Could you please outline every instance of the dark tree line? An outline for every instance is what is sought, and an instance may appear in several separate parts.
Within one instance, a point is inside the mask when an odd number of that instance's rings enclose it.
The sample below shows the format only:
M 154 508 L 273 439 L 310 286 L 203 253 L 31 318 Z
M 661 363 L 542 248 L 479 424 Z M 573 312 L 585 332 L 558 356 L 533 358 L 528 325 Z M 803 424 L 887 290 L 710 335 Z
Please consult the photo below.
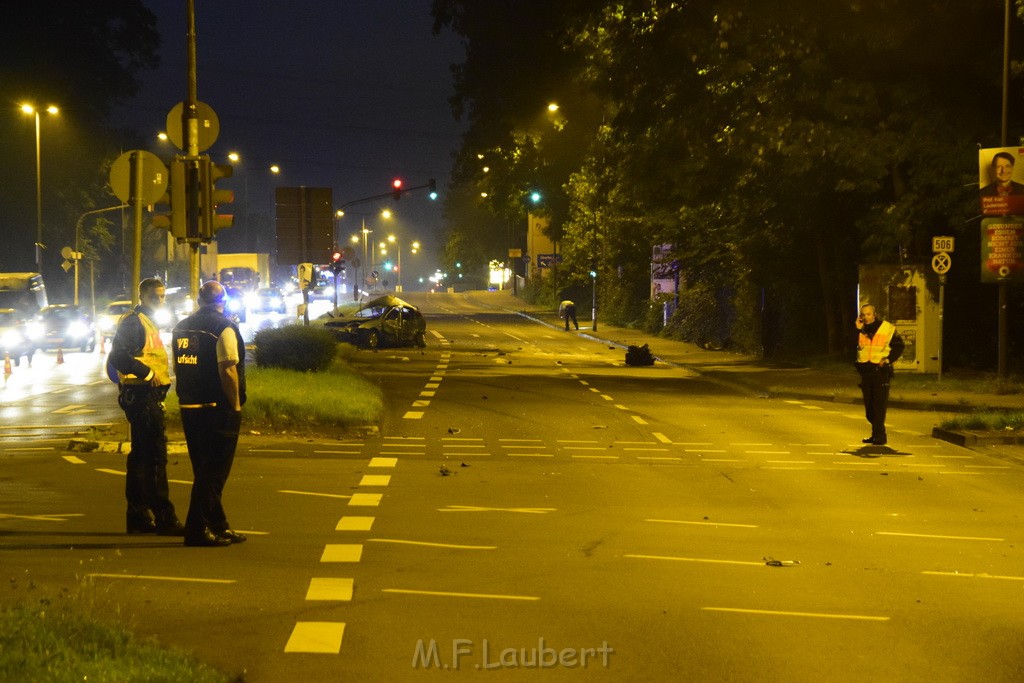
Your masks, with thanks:
M 979 283 L 977 149 L 1000 146 L 1003 0 L 952 3 L 944 0 L 760 0 L 620 0 L 616 2 L 435 0 L 436 25 L 452 27 L 466 42 L 466 60 L 455 68 L 454 111 L 470 124 L 458 157 L 449 212 L 453 250 L 502 257 L 509 234 L 499 229 L 481 230 L 480 212 L 522 225 L 528 189 L 542 188 L 552 236 L 561 243 L 570 277 L 585 282 L 592 262 L 597 262 L 603 313 L 615 322 L 658 326 L 647 285 L 653 245 L 671 244 L 684 286 L 679 309 L 666 334 L 782 356 L 842 351 L 856 308 L 857 267 L 863 263 L 924 263 L 931 258 L 931 236 L 953 233 L 959 244 L 947 289 L 947 358 L 956 363 L 982 365 L 994 363 L 995 290 Z M 1018 67 L 1011 82 L 1009 145 L 1020 143 L 1024 122 Z M 1011 44 L 1015 65 L 1024 51 L 1024 33 L 1015 12 Z M 1024 315 L 1021 287 L 1013 287 L 1014 321 Z M 544 116 L 548 100 L 561 104 L 557 121 Z

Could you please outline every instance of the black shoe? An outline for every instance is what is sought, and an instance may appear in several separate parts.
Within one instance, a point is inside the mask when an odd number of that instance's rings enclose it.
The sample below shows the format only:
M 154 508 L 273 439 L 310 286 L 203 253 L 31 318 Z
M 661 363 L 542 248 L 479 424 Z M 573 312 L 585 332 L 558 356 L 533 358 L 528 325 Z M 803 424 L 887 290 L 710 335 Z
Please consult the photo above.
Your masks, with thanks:
M 185 527 L 177 518 L 172 518 L 168 520 L 157 522 L 155 526 L 155 533 L 160 536 L 170 536 L 181 537 L 185 536 Z
M 220 538 L 226 538 L 232 543 L 242 543 L 248 539 L 245 535 L 230 529 L 226 529 L 215 533 Z
M 135 513 L 128 513 L 126 519 L 126 532 L 129 534 L 153 534 L 157 533 L 157 528 L 153 520 L 148 517 L 148 514 L 143 515 Z
M 863 439 L 862 438 L 862 443 L 867 444 L 873 444 L 874 442 L 874 437 L 868 437 Z
M 191 547 L 223 547 L 231 544 L 231 540 L 227 538 L 215 535 L 208 529 L 204 529 L 201 533 L 197 535 L 185 533 L 184 538 L 184 545 Z

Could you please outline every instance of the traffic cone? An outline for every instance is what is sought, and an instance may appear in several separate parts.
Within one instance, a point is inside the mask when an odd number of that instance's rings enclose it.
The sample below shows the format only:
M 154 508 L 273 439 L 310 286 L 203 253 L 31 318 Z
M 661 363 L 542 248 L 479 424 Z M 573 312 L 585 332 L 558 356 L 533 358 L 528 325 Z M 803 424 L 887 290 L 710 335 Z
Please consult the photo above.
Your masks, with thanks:
M 64 359 L 63 355 L 62 348 L 59 347 L 58 350 L 56 364 L 62 364 L 64 363 Z
M 5 352 L 4 369 L 4 373 L 5 377 L 12 374 L 12 368 L 10 359 L 9 352 Z

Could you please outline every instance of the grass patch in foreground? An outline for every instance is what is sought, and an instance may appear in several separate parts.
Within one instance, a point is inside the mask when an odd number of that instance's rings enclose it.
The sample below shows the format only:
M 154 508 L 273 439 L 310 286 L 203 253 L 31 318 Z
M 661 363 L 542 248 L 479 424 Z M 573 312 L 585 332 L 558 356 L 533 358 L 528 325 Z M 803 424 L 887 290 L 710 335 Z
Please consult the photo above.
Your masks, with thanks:
M 378 422 L 383 412 L 383 397 L 381 389 L 340 361 L 336 361 L 327 372 L 309 373 L 246 365 L 247 401 L 243 411 L 242 429 L 307 431 L 320 427 L 348 428 Z M 180 426 L 180 414 L 176 394 L 172 388 L 166 402 L 168 424 Z
M 66 604 L 53 604 L 48 600 L 42 600 L 35 604 L 0 607 L 0 681 L 52 681 L 157 682 L 188 681 L 198 683 L 221 683 L 232 679 L 183 652 L 162 647 L 152 638 L 141 638 L 121 628 L 106 625 L 74 611 Z
M 973 431 L 992 430 L 1004 431 L 1011 430 L 1024 430 L 1024 412 L 1018 411 L 1014 412 L 988 411 L 959 415 L 943 420 L 939 425 L 942 429 L 953 430 L 969 430 Z

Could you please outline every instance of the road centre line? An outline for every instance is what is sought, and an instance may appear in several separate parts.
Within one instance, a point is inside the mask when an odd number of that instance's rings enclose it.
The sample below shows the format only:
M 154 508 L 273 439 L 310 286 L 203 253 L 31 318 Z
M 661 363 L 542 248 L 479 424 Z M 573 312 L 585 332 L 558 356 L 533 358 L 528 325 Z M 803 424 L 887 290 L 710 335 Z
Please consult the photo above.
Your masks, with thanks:
M 340 519 L 335 528 L 336 531 L 370 531 L 376 517 L 366 516 L 350 516 L 346 515 Z
M 655 452 L 669 452 L 669 449 L 665 448 L 649 447 L 626 447 L 622 450 L 627 451 L 632 451 Z
M 335 563 L 360 562 L 363 548 L 362 544 L 327 544 L 320 560 L 321 563 Z
M 419 391 L 419 396 L 423 397 L 428 398 L 434 397 L 436 395 L 436 391 L 421 391 L 420 393 Z
M 974 573 L 947 572 L 933 571 L 922 571 L 922 575 L 951 577 L 966 578 L 989 579 L 1005 580 L 1020 581 L 1024 581 L 1024 576 L 995 575 L 984 573 L 972 574 Z
M 84 464 L 87 462 L 75 456 L 71 455 L 65 455 L 61 457 L 71 464 Z
M 975 459 L 975 456 L 971 455 L 934 455 L 933 457 L 937 459 Z
M 712 446 L 716 444 L 708 442 L 678 442 L 674 445 L 685 446 Z
M 0 519 L 19 519 L 35 521 L 49 521 L 62 522 L 66 521 L 71 517 L 83 517 L 84 513 L 63 513 L 35 515 L 19 515 L 7 513 L 0 513 Z
M 466 593 L 460 592 L 434 591 L 390 588 L 385 588 L 381 592 L 390 593 L 416 595 L 444 597 L 457 597 L 487 599 L 514 600 L 519 601 L 539 601 L 541 597 L 531 596 L 524 596 L 493 594 Z
M 247 449 L 247 453 L 294 453 L 297 451 L 294 449 L 256 449 L 251 448 Z
M 506 454 L 510 457 L 554 457 L 553 454 L 545 453 L 522 453 L 513 452 Z
M 625 411 L 629 411 L 631 409 L 630 408 L 624 405 L 620 404 L 616 404 L 612 407 L 614 407 L 617 409 Z
M 130 574 L 102 573 L 87 573 L 86 578 L 111 578 L 118 579 L 149 580 L 175 582 L 205 583 L 216 584 L 234 584 L 237 580 L 217 579 L 208 579 L 189 577 L 181 577 L 154 575 Z
M 996 465 L 964 465 L 968 468 L 985 469 L 1011 469 L 1010 466 Z
M 348 504 L 350 506 L 374 507 L 379 506 L 384 494 L 376 493 L 355 493 L 352 494 Z
M 743 453 L 750 454 L 777 455 L 789 455 L 792 453 L 789 451 L 775 451 L 753 450 L 748 450 Z
M 500 448 L 507 449 L 544 449 L 547 447 L 544 445 L 506 445 L 502 444 Z
M 742 462 L 742 460 L 740 459 L 712 458 L 700 458 L 704 462 Z
M 709 453 L 725 453 L 729 451 L 723 449 L 692 449 L 686 448 L 688 449 L 684 449 L 684 452 Z
M 480 550 L 496 550 L 497 546 L 470 545 L 417 541 L 386 538 L 367 538 L 367 542 L 387 543 L 396 544 L 412 545 L 428 547 L 457 549 Z
M 322 497 L 344 499 L 352 498 L 350 494 L 331 494 L 325 493 L 290 490 L 278 490 L 278 493 L 298 495 L 317 497 Z
M 403 419 L 421 419 L 424 414 L 422 411 L 407 411 L 403 417 Z
M 643 425 L 647 425 L 649 423 L 639 416 L 635 415 L 632 415 L 631 418 L 636 422 L 639 424 Z
M 661 433 L 653 432 L 652 435 L 659 441 L 666 444 L 670 444 L 673 442 L 668 437 Z
M 706 526 L 718 526 L 742 528 L 759 528 L 759 525 L 732 523 L 725 523 L 709 521 L 670 520 L 668 519 L 657 519 L 652 518 L 643 520 L 647 522 L 676 524 Z
M 543 514 L 558 510 L 555 508 L 532 508 L 528 507 L 520 508 L 507 508 L 463 505 L 449 505 L 445 507 L 436 509 L 440 512 L 510 512 L 534 514 Z
M 774 444 L 768 443 L 733 443 L 729 446 L 736 447 L 769 447 Z
M 606 450 L 606 447 L 602 446 L 560 446 L 564 450 L 593 450 L 602 451 Z
M 357 450 L 314 450 L 313 453 L 316 454 L 345 455 L 361 455 L 361 451 Z
M 646 456 L 637 456 L 638 460 L 665 461 L 682 462 L 682 458 L 678 457 L 668 457 Z
M 594 455 L 574 454 L 570 457 L 577 459 L 604 459 L 615 460 L 619 459 L 619 456 L 611 455 Z
M 441 446 L 445 449 L 476 449 L 483 448 L 485 444 L 444 444 Z M 518 446 L 508 446 L 507 448 L 518 448 Z
M 612 401 L 614 400 L 613 397 L 610 396 L 606 394 L 601 394 L 601 397 L 606 400 L 608 401 Z
M 448 441 L 470 441 L 481 442 L 485 440 L 482 438 L 462 437 L 443 437 L 442 440 L 443 442 Z
M 749 561 L 727 560 L 703 558 L 694 558 L 671 556 L 643 555 L 641 554 L 627 554 L 623 557 L 638 559 L 643 559 L 666 560 L 684 562 L 722 564 L 740 565 L 747 566 L 757 566 L 762 567 L 766 566 L 764 561 Z
M 311 601 L 352 601 L 354 586 L 354 579 L 337 577 L 312 577 L 304 600 Z
M 561 444 L 564 443 L 568 444 L 569 443 L 593 444 L 600 443 L 596 440 L 574 440 L 560 439 L 556 439 L 556 442 Z M 541 441 L 539 440 L 533 440 L 536 441 Z
M 303 653 L 336 654 L 340 652 L 346 623 L 340 622 L 297 622 L 284 648 L 284 653 Z
M 390 486 L 391 475 L 364 474 L 357 486 Z
M 889 621 L 891 617 L 864 615 L 817 613 L 788 611 L 766 610 L 735 608 L 717 607 L 702 607 L 701 611 L 711 611 L 773 616 L 789 616 L 818 618 L 872 621 Z
M 1003 542 L 1005 538 L 981 537 L 923 534 L 899 532 L 888 532 L 878 531 L 874 533 L 878 535 L 919 538 L 925 538 L 951 540 L 967 540 L 980 541 Z
M 768 460 L 767 462 L 771 464 L 814 464 L 815 461 L 811 460 Z

